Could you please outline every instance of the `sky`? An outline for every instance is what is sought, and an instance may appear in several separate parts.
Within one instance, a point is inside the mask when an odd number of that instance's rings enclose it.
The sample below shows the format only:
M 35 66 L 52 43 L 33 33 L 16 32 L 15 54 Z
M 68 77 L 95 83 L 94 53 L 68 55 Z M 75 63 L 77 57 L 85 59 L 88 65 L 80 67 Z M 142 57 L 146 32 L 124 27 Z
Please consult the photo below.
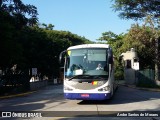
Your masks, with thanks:
M 118 16 L 118 12 L 113 12 L 115 11 L 111 8 L 113 3 L 111 0 L 22 0 L 24 4 L 30 4 L 36 6 L 38 11 L 38 18 L 40 23 L 51 24 L 55 25 L 54 30 L 56 30 L 69 31 L 73 33 L 86 38 L 92 41 L 95 41 L 102 36 L 102 33 L 109 31 L 111 31 L 116 34 L 126 33 L 129 28 L 130 30 L 131 24 L 132 24 L 136 23 L 134 21 L 130 20 L 124 20 L 119 18 Z

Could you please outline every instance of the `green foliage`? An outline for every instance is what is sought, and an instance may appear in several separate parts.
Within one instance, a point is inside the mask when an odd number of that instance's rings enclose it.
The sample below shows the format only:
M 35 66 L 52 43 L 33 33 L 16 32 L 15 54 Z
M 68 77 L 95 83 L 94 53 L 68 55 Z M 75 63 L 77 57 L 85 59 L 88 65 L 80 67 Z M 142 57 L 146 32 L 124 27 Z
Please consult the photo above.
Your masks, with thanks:
M 6 12 L 10 14 L 12 16 L 16 18 L 16 24 L 20 26 L 20 27 L 24 26 L 28 24 L 29 25 L 33 25 L 37 23 L 37 17 L 38 13 L 37 12 L 37 8 L 35 6 L 31 5 L 27 5 L 23 4 L 24 3 L 20 0 L 1 0 L 0 3 L 0 11 L 2 12 Z M 27 14 L 29 18 L 26 17 Z
M 155 58 L 151 57 L 155 60 L 153 61 L 155 64 L 155 71 L 156 75 L 155 76 L 155 80 L 159 80 L 160 79 L 159 75 L 160 71 L 160 64 L 158 60 L 159 58 L 159 45 L 158 40 L 160 35 L 159 35 L 157 30 L 159 29 L 160 25 L 160 0 L 114 0 L 114 2 L 113 9 L 116 11 L 120 11 L 120 12 L 119 16 L 122 18 L 137 20 L 145 20 L 145 22 L 149 23 L 149 25 L 152 29 L 152 37 L 155 41 L 154 50 L 149 49 L 149 55 L 153 50 L 155 54 L 154 53 Z M 138 45 L 138 46 L 145 41 L 151 43 L 149 42 L 143 38 L 139 41 L 139 43 L 136 41 L 134 46 Z M 144 48 L 145 53 L 147 50 L 145 49 L 147 45 L 145 44 L 146 45 L 142 45 L 141 48 L 139 47 L 136 49 L 142 49 Z M 148 55 L 147 57 L 148 54 L 144 54 L 146 55 L 142 57 L 142 59 L 146 57 L 147 59 Z M 142 65 L 143 67 L 146 67 L 146 65 Z M 151 63 L 151 67 L 153 68 L 153 66 Z M 146 37 L 142 35 L 141 37 L 142 37 Z M 140 41 L 143 39 L 144 41 Z M 152 43 L 151 44 L 152 46 Z
M 4 68 L 12 65 L 13 61 L 18 61 L 17 56 L 20 56 L 22 54 L 21 51 L 21 47 L 17 41 L 17 36 L 19 36 L 19 32 L 16 27 L 15 20 L 15 18 L 9 15 L 9 13 L 1 11 L 0 12 L 0 34 L 1 32 L 0 36 L 1 40 L 0 38 L 0 53 L 1 57 L 0 61 L 0 65 L 2 69 Z
M 17 69 L 21 72 L 25 70 L 27 70 L 27 71 L 32 68 L 38 68 L 38 73 L 42 76 L 46 75 L 50 77 L 57 76 L 58 76 L 59 72 L 59 67 L 58 60 L 60 52 L 68 48 L 70 46 L 79 44 L 92 43 L 84 37 L 82 37 L 67 31 L 61 31 L 53 30 L 54 26 L 55 25 L 49 24 L 50 25 L 42 24 L 42 28 L 39 27 L 34 19 L 36 18 L 37 12 L 35 7 L 31 5 L 25 5 L 19 0 L 4 0 L 0 2 L 0 37 L 1 37 L 0 42 L 0 57 L 1 55 L 0 64 L 0 68 L 4 71 L 10 71 L 11 67 L 16 64 L 18 68 Z M 26 14 L 30 15 L 32 19 L 24 17 Z
M 54 26 L 53 24 L 48 24 L 48 25 L 44 23 L 43 23 L 38 26 L 43 26 L 41 27 L 47 30 L 53 30 Z
M 122 64 L 119 63 L 119 56 L 122 52 L 120 49 L 123 44 L 123 39 L 125 36 L 123 33 L 118 35 L 117 35 L 110 31 L 102 33 L 102 37 L 101 37 L 97 40 L 102 41 L 107 43 L 105 44 L 109 44 L 111 47 L 113 51 L 114 56 L 114 60 L 115 74 L 115 79 L 123 79 L 123 69 Z
M 0 44 L 0 56 L 1 54 L 0 65 L 1 69 L 11 68 L 9 67 L 13 66 L 13 64 L 17 63 L 23 59 L 22 57 L 21 57 L 23 53 L 23 49 L 20 43 L 19 42 L 19 38 L 21 35 L 21 29 L 28 24 L 33 24 L 37 21 L 34 21 L 30 22 L 30 19 L 36 19 L 37 11 L 35 6 L 29 5 L 25 5 L 20 1 L 22 0 L 1 0 L 0 3 L 0 39 L 1 37 Z M 26 18 L 25 16 L 27 13 L 29 18 Z
M 119 63 L 119 55 L 121 55 L 121 53 L 125 52 L 131 49 L 131 48 L 135 48 L 138 54 L 140 65 L 140 69 L 152 68 L 152 69 L 154 68 L 155 58 L 155 38 L 154 33 L 151 27 L 149 26 L 139 26 L 137 23 L 136 25 L 132 25 L 128 33 L 124 34 L 117 35 L 110 31 L 108 32 L 102 33 L 102 37 L 99 38 L 99 41 L 102 41 L 108 44 L 112 47 L 114 56 L 115 58 L 114 62 L 115 64 L 115 78 L 118 79 L 118 78 L 121 79 L 123 75 L 123 69 L 122 64 Z M 160 30 L 158 33 L 160 37 Z
M 79 36 L 75 34 L 70 33 L 72 32 L 67 31 L 63 31 L 51 30 L 53 31 L 49 30 L 46 30 L 47 34 L 47 36 L 53 40 L 64 40 L 65 38 L 66 41 L 70 41 L 71 44 L 69 45 L 77 45 L 87 43 L 92 43 L 92 42 L 88 40 L 84 37 Z
M 120 11 L 119 17 L 120 16 L 122 18 L 130 19 L 134 19 L 135 20 L 144 18 L 148 16 L 148 15 L 152 15 L 154 19 L 159 19 L 160 11 L 160 1 L 158 0 L 113 0 L 115 4 L 113 5 L 113 9 L 116 11 Z
M 17 48 L 17 50 L 19 50 L 21 51 L 21 55 L 16 58 L 20 61 L 13 61 L 12 65 L 16 64 L 18 65 L 20 69 L 33 68 L 38 68 L 38 73 L 42 75 L 42 76 L 46 75 L 50 77 L 54 76 L 58 76 L 59 72 L 59 66 L 58 61 L 60 52 L 68 48 L 69 46 L 77 44 L 84 44 L 86 39 L 83 38 L 83 39 L 79 36 L 71 33 L 69 32 L 63 31 L 49 30 L 45 28 L 40 28 L 37 26 L 33 27 L 29 27 L 25 26 L 20 32 L 20 36 L 16 36 L 17 42 L 21 47 L 22 48 L 21 50 Z
M 139 59 L 140 63 L 140 66 L 142 69 L 147 68 L 154 68 L 154 64 L 155 50 L 155 46 L 154 48 L 155 44 L 154 33 L 152 31 L 150 27 L 141 26 L 137 25 L 133 25 L 129 31 L 129 32 L 124 39 L 124 43 L 121 49 L 123 50 L 121 51 L 126 51 L 130 49 L 131 48 L 135 48 L 138 54 Z

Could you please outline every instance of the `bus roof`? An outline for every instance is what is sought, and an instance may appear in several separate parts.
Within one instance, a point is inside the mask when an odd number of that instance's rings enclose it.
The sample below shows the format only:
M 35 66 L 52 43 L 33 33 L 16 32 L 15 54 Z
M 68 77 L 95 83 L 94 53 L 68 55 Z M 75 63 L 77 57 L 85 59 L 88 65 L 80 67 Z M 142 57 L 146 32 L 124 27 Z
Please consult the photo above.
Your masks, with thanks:
M 81 44 L 83 45 L 78 45 L 69 47 L 68 50 L 74 49 L 85 48 L 109 48 L 109 45 L 107 44 Z

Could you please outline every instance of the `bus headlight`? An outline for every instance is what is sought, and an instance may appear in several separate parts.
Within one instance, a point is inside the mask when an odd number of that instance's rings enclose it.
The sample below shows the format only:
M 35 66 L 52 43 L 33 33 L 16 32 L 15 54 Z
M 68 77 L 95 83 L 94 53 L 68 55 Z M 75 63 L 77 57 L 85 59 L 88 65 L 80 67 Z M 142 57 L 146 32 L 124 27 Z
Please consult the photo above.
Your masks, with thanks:
M 66 86 L 64 86 L 64 90 L 70 91 L 74 90 Z
M 107 87 L 104 87 L 100 89 L 97 90 L 99 91 L 110 91 L 110 86 L 105 86 Z

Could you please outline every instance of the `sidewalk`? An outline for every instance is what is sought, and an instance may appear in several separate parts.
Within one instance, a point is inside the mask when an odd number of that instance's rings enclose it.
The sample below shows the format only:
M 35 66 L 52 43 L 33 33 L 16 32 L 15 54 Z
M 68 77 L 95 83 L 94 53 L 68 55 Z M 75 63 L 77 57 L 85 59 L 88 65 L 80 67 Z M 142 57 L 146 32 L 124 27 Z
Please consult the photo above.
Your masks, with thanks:
M 44 86 L 40 88 L 35 90 L 31 90 L 24 92 L 17 93 L 4 95 L 0 96 L 0 100 L 3 99 L 5 99 L 17 97 L 26 96 L 37 92 L 41 90 L 50 89 L 52 89 L 53 85 L 55 87 L 58 85 L 62 85 L 60 84 L 54 84 L 50 85 Z
M 124 86 L 136 89 L 143 90 L 156 92 L 160 92 L 160 88 L 148 88 L 142 87 L 138 87 L 135 85 L 128 85 L 124 83 L 126 82 L 122 81 L 121 81 L 117 84 Z
M 158 88 L 149 88 L 137 87 L 134 85 L 123 85 L 125 86 L 136 89 L 143 90 L 156 92 L 160 92 L 160 89 Z

